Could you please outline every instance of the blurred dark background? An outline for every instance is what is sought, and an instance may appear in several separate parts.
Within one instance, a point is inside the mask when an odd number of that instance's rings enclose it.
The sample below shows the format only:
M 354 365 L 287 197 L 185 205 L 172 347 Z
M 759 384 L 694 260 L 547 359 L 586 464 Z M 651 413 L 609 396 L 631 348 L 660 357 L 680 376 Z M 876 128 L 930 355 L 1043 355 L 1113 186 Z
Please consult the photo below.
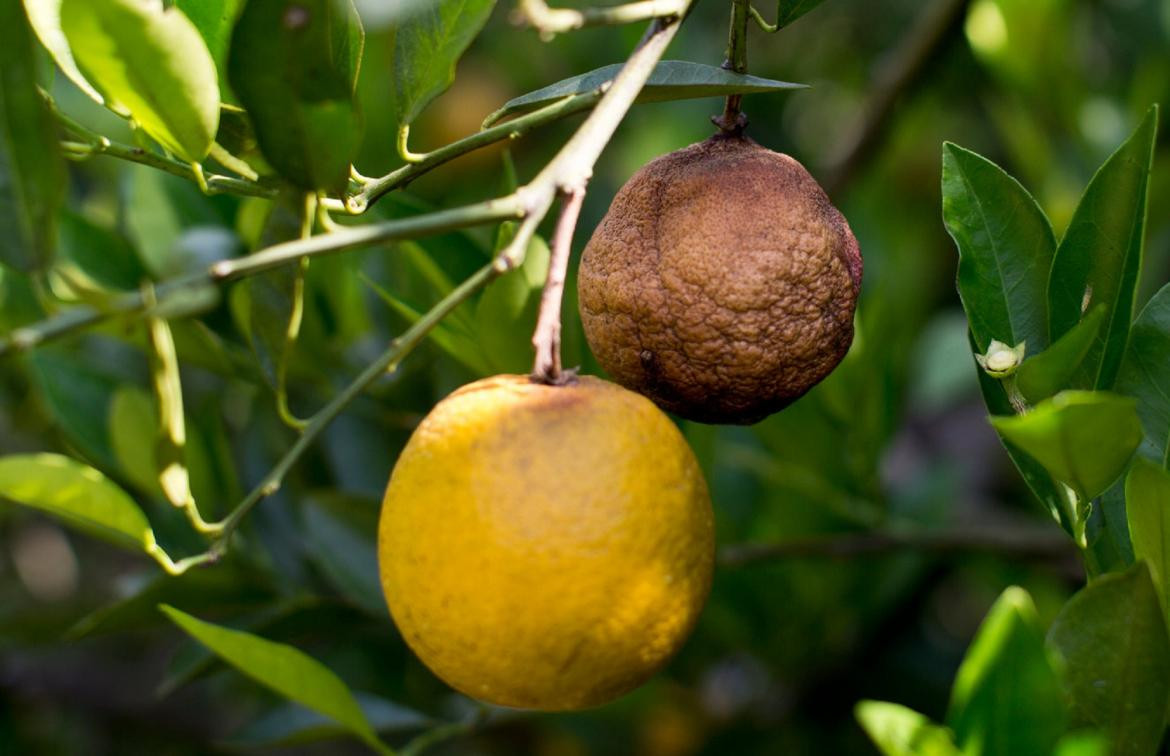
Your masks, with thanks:
M 777 35 L 750 32 L 750 73 L 811 85 L 805 91 L 745 98 L 751 138 L 800 159 L 826 187 L 860 239 L 866 270 L 855 345 L 846 361 L 826 382 L 789 409 L 749 429 L 683 424 L 711 485 L 721 545 L 870 536 L 878 553 L 844 558 L 784 555 L 720 568 L 701 623 L 680 656 L 649 685 L 603 709 L 571 714 L 492 713 L 478 733 L 435 749 L 448 754 L 795 754 L 872 752 L 851 711 L 863 697 L 897 701 L 941 720 L 954 672 L 983 614 L 1004 586 L 1019 584 L 1031 591 L 1046 622 L 1084 579 L 1072 551 L 1059 549 L 1060 532 L 1023 485 L 987 424 L 953 281 L 957 256 L 940 220 L 940 149 L 946 139 L 986 154 L 1030 188 L 1061 234 L 1088 179 L 1155 101 L 1170 105 L 1170 0 L 831 0 Z M 312 743 L 298 712 L 200 651 L 154 611 L 158 601 L 303 648 L 370 698 L 397 743 L 425 720 L 468 717 L 473 707 L 430 675 L 404 648 L 382 606 L 373 559 L 373 525 L 389 469 L 414 424 L 440 396 L 485 372 L 525 371 L 527 330 L 485 333 L 472 305 L 450 326 L 458 344 L 429 341 L 334 424 L 278 494 L 251 515 L 242 548 L 222 565 L 167 580 L 150 564 L 22 510 L 0 505 L 0 754 L 196 754 L 263 747 L 267 753 L 361 753 L 344 739 Z M 0 364 L 0 454 L 51 449 L 80 455 L 135 491 L 173 554 L 200 550 L 179 516 L 161 503 L 134 458 L 153 430 L 141 336 L 134 326 L 113 326 Z M 330 258 L 311 269 L 306 327 L 290 372 L 292 408 L 307 415 L 347 382 L 391 337 L 490 254 L 492 232 L 485 230 Z M 240 323 L 243 296 L 231 290 L 215 313 L 176 326 L 190 418 L 195 494 L 212 516 L 224 513 L 291 443 Z M 257 202 L 200 195 L 193 186 L 103 157 L 74 165 L 62 246 L 91 246 L 153 271 L 149 250 L 177 250 L 180 265 L 255 244 Z M 428 150 L 472 132 L 503 100 L 625 58 L 643 28 L 588 28 L 547 42 L 509 23 L 510 5 L 503 2 L 459 66 L 456 82 L 412 128 L 411 149 Z M 720 100 L 638 105 L 624 122 L 596 168 L 574 247 L 578 252 L 620 184 L 647 160 L 709 136 Z M 379 205 L 376 215 L 463 204 L 506 191 L 503 148 L 491 148 L 445 165 Z M 360 87 L 367 130 L 357 169 L 374 176 L 396 166 L 388 29 L 369 28 Z M 1142 302 L 1170 277 L 1170 146 L 1162 136 L 1154 170 Z M 726 42 L 727 3 L 700 0 L 666 57 L 719 65 Z M 1002 548 L 884 548 L 880 534 L 925 530 L 1015 534 Z M 581 121 L 579 116 L 517 139 L 509 153 L 521 183 L 534 175 Z M 28 280 L 0 272 L 0 331 L 39 316 Z M 126 139 L 124 127 L 57 76 L 53 89 L 64 110 L 101 132 Z M 571 292 L 566 309 L 566 363 L 599 372 L 583 342 Z

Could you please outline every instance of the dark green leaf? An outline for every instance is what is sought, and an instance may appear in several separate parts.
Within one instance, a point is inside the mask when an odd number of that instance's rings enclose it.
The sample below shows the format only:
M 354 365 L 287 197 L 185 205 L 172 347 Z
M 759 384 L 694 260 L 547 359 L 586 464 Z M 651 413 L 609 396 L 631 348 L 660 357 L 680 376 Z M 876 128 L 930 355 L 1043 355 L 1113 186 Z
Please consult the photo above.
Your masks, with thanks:
M 220 99 L 216 68 L 210 52 L 194 25 L 181 11 L 135 0 L 63 0 L 61 7 L 62 26 L 76 60 L 114 108 L 130 114 L 144 130 L 170 152 L 188 162 L 202 161 L 212 144 L 218 124 Z
M 96 470 L 75 460 L 57 454 L 36 454 L 0 457 L 0 498 L 44 511 L 71 525 L 123 547 L 148 551 L 154 544 L 154 535 L 147 519 L 134 501 L 119 487 Z
M 110 403 L 109 414 L 110 443 L 122 473 L 127 480 L 142 491 L 151 495 L 162 495 L 157 475 L 156 448 L 155 444 L 158 427 L 158 416 L 154 401 L 148 392 L 135 386 L 127 385 L 118 388 Z
M 425 107 L 454 81 L 456 63 L 487 21 L 495 4 L 495 0 L 439 0 L 403 20 L 395 30 L 394 53 L 394 89 L 398 123 L 406 125 L 413 122 Z
M 250 750 L 304 744 L 338 737 L 346 733 L 331 721 L 314 712 L 292 705 L 285 705 L 271 710 L 232 735 L 228 743 L 233 747 Z M 369 694 L 356 693 L 355 697 L 374 730 L 381 733 L 401 733 L 419 730 L 434 725 L 434 720 L 421 713 Z
M 144 267 L 156 278 L 169 278 L 204 269 L 217 259 L 231 255 L 236 240 L 230 232 L 220 227 L 221 221 L 208 197 L 204 196 L 194 184 L 145 166 L 135 165 L 124 170 L 121 196 L 123 228 L 127 238 L 132 242 Z M 216 248 L 209 251 L 201 248 L 200 235 L 210 236 Z
M 237 96 L 250 115 L 262 153 L 275 170 L 295 186 L 308 191 L 343 191 L 347 184 L 351 161 L 360 142 L 360 123 L 353 97 L 364 39 L 359 20 L 350 3 L 331 0 L 248 0 L 233 32 L 228 59 L 228 77 Z
M 1170 691 L 1170 644 L 1160 602 L 1145 562 L 1139 562 L 1126 572 L 1109 574 L 1096 579 L 1072 598 L 1058 614 L 1049 632 L 1048 642 L 1064 660 L 1066 693 L 1071 703 L 1073 725 L 1099 726 L 1112 742 L 1113 756 L 1144 756 L 1154 753 L 1162 737 Z
M 0 229 L 0 263 L 26 272 L 45 268 L 52 259 L 54 247 L 55 215 L 64 196 L 65 172 L 57 141 L 57 127 L 37 89 L 34 47 L 25 16 L 17 3 L 9 1 L 0 6 Z
M 952 732 L 934 723 L 924 715 L 898 704 L 875 701 L 862 701 L 856 706 L 855 713 L 857 720 L 884 756 L 959 756 L 960 752 L 954 742 Z
M 147 276 L 132 247 L 124 237 L 107 229 L 92 223 L 82 216 L 67 210 L 58 215 L 58 234 L 61 258 L 58 262 L 58 267 L 66 267 L 71 282 L 76 282 L 79 277 L 85 278 L 86 285 L 110 291 L 127 291 L 136 290 Z
M 28 355 L 29 372 L 33 385 L 37 388 L 49 415 L 65 436 L 82 453 L 101 468 L 109 470 L 117 468 L 107 429 L 108 409 L 118 383 L 116 378 L 88 364 L 84 358 L 73 352 L 52 348 L 42 348 Z
M 1133 399 L 1103 392 L 1065 391 L 1038 405 L 1031 411 L 1023 415 L 992 417 L 991 422 L 1002 437 L 1041 463 L 1055 479 L 1069 485 L 1085 502 L 1101 494 L 1121 475 L 1141 440 L 1141 427 Z
M 760 92 L 772 92 L 804 88 L 805 85 L 772 80 L 733 72 L 718 67 L 684 61 L 665 60 L 658 63 L 636 101 L 640 103 L 657 102 Z M 488 118 L 489 124 L 505 117 L 533 110 L 568 96 L 595 91 L 615 78 L 622 64 L 613 64 L 556 83 L 510 100 Z
M 25 9 L 32 27 L 41 43 L 45 47 L 56 64 L 76 86 L 100 104 L 105 104 L 105 99 L 80 71 L 62 27 L 61 10 L 63 0 L 24 0 Z
M 245 674 L 288 699 L 329 717 L 369 744 L 377 744 L 377 738 L 353 695 L 343 681 L 321 664 L 292 646 L 273 642 L 247 633 L 204 622 L 167 605 L 160 605 L 160 609 L 187 633 Z
M 493 372 L 523 374 L 531 369 L 534 356 L 531 340 L 537 319 L 542 288 L 548 272 L 550 252 L 542 237 L 534 236 L 530 242 L 522 266 L 493 281 L 484 291 L 476 306 L 475 325 L 476 337 Z
M 1144 433 L 1143 454 L 1170 467 L 1170 285 L 1166 285 L 1154 296 L 1142 311 L 1132 325 L 1129 344 L 1118 375 L 1116 391 L 1136 398 Z
M 1135 559 L 1144 560 L 1148 565 L 1152 579 L 1162 599 L 1164 610 L 1170 609 L 1170 472 L 1139 456 L 1135 461 L 1127 477 L 1125 486 L 1126 511 Z
M 1101 167 L 1085 191 L 1053 261 L 1048 292 L 1052 337 L 1058 338 L 1073 328 L 1090 306 L 1103 305 L 1107 312 L 1105 328 L 1095 341 L 1076 376 L 1076 388 L 1109 388 L 1113 386 L 1126 345 L 1144 244 L 1148 186 L 1158 121 L 1158 109 L 1154 106 L 1130 138 Z
M 1018 389 L 1025 399 L 1033 403 L 1052 396 L 1060 391 L 1071 387 L 1070 382 L 1077 369 L 1082 363 L 1100 331 L 1106 312 L 1105 308 L 1099 305 L 1095 307 L 1072 329 L 1062 336 L 1048 348 L 1024 361 L 1015 376 Z
M 973 152 L 949 143 L 943 147 L 943 219 L 959 250 L 957 285 L 979 353 L 985 351 L 993 339 L 1015 346 L 1023 341 L 1029 353 L 1040 353 L 1049 344 L 1045 297 L 1055 241 L 1051 226 L 1031 195 L 1014 179 L 997 166 Z
M 384 618 L 388 613 L 379 578 L 375 540 L 373 535 L 376 531 L 376 506 L 368 509 L 369 518 L 362 518 L 363 511 L 353 500 L 336 497 L 315 496 L 303 510 L 303 532 L 306 544 L 326 577 L 341 593 L 375 617 Z
M 1060 682 L 1049 661 L 1040 624 L 1032 598 L 1022 589 L 1013 586 L 1004 592 L 992 607 L 972 643 L 957 674 L 946 720 L 964 754 L 1048 754 L 1063 733 L 1067 715 L 1061 695 Z
M 780 29 L 787 26 L 805 14 L 819 6 L 825 0 L 779 0 L 778 5 L 776 24 Z

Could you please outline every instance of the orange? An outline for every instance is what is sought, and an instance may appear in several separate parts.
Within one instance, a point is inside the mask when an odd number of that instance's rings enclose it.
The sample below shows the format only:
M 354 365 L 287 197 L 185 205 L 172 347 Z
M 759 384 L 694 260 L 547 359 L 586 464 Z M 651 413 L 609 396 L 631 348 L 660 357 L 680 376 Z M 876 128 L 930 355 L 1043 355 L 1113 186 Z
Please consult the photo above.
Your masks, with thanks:
M 605 703 L 640 685 L 668 661 L 688 636 L 708 595 L 713 561 L 713 520 L 708 491 L 692 452 L 673 423 L 648 400 L 611 383 L 585 376 L 563 387 L 537 384 L 522 376 L 496 376 L 465 386 L 439 403 L 415 431 L 394 468 L 383 503 L 378 544 L 382 584 L 392 616 L 408 645 L 435 674 L 466 695 L 498 705 L 547 710 L 579 709 Z

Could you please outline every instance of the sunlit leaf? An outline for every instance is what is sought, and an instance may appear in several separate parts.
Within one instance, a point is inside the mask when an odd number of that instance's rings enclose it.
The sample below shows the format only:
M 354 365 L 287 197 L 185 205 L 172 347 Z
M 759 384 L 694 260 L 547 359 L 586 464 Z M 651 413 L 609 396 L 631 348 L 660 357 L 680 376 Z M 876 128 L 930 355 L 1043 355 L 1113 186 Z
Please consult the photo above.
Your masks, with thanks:
M 968 650 L 954 683 L 947 719 L 964 754 L 1048 754 L 1063 733 L 1067 716 L 1057 675 L 1052 666 L 1045 647 L 1043 634 L 1032 598 L 1022 589 L 1013 586 L 1004 592 L 992 607 Z
M 991 418 L 992 424 L 1005 439 L 1041 463 L 1053 477 L 1069 486 L 1086 501 L 1098 496 L 1121 475 L 1141 440 L 1141 427 L 1134 400 L 1105 392 L 1066 391 L 1038 405 L 1026 414 Z
M 24 0 L 25 9 L 32 27 L 41 43 L 47 50 L 58 67 L 76 86 L 100 104 L 105 104 L 105 99 L 79 69 L 62 26 L 61 12 L 63 0 Z
M 63 0 L 61 6 L 62 27 L 76 60 L 114 108 L 128 112 L 144 130 L 170 152 L 191 163 L 203 160 L 212 144 L 218 124 L 220 98 L 215 64 L 204 40 L 190 20 L 179 9 L 133 0 Z
M 0 498 L 44 511 L 80 529 L 126 548 L 145 550 L 154 545 L 154 537 L 149 523 L 137 504 L 119 487 L 96 470 L 75 460 L 60 455 L 42 454 L 8 456 L 0 458 Z
M 1082 312 L 1093 306 L 1103 305 L 1107 312 L 1106 326 L 1095 341 L 1077 374 L 1075 388 L 1109 388 L 1113 386 L 1126 346 L 1144 245 L 1148 187 L 1158 120 L 1158 108 L 1154 106 L 1134 133 L 1101 167 L 1087 188 L 1053 260 L 1048 296 L 1052 337 L 1057 338 L 1069 331 L 1080 321 Z
M 934 723 L 926 716 L 898 704 L 875 701 L 862 701 L 856 706 L 855 713 L 857 720 L 884 756 L 959 756 L 960 752 L 954 742 L 952 732 Z

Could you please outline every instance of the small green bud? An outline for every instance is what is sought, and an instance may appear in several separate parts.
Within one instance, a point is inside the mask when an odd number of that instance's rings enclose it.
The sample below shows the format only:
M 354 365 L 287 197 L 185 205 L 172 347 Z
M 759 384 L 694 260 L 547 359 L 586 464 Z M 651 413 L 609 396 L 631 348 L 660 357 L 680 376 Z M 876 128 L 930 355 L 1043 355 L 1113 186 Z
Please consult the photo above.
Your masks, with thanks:
M 976 354 L 975 358 L 981 368 L 991 376 L 998 379 L 1006 378 L 1012 375 L 1023 361 L 1026 349 L 1026 342 L 1022 342 L 1014 347 L 997 340 L 992 340 L 985 354 Z

